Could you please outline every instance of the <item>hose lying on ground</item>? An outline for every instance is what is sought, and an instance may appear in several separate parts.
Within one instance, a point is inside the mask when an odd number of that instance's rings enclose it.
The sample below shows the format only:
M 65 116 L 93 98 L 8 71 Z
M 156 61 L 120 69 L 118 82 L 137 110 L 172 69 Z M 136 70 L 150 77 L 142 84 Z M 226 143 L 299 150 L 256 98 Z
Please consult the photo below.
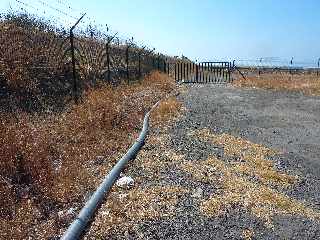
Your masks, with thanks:
M 143 128 L 137 140 L 128 151 L 117 163 L 109 173 L 82 209 L 77 217 L 64 234 L 61 239 L 64 240 L 70 240 L 79 239 L 83 232 L 86 228 L 89 222 L 92 218 L 99 205 L 100 205 L 126 165 L 130 160 L 134 159 L 137 154 L 144 144 L 148 132 L 149 124 L 149 118 L 152 110 L 158 106 L 159 102 L 157 102 L 145 116 L 143 123 Z

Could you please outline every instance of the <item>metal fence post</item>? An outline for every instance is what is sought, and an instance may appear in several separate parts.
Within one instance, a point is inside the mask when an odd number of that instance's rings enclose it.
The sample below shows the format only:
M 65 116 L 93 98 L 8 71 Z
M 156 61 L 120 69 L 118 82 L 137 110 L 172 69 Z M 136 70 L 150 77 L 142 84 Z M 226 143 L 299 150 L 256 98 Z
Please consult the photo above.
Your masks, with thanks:
M 78 92 L 77 94 L 78 89 L 76 75 L 76 65 L 75 61 L 74 44 L 74 35 L 72 30 L 70 30 L 70 45 L 71 49 L 72 67 L 73 85 L 73 90 L 74 100 L 77 105 L 78 103 Z
M 155 51 L 154 47 L 151 51 L 147 52 L 145 56 L 148 58 L 148 67 L 150 67 L 150 63 L 151 65 L 150 60 L 151 58 L 152 60 L 152 64 L 151 71 L 155 68 L 154 65 L 154 57 L 153 56 L 149 56 Z M 150 70 L 149 68 L 148 70 Z
M 152 63 L 153 69 L 156 69 L 155 57 L 153 55 L 152 57 Z
M 81 18 L 79 18 L 77 22 L 70 28 L 70 40 L 71 56 L 72 60 L 73 76 L 73 82 L 74 100 L 77 105 L 78 103 L 79 98 L 78 93 L 78 88 L 76 72 L 76 65 L 75 54 L 74 39 L 74 35 L 73 31 L 75 28 L 83 18 L 86 14 L 87 13 L 83 14 Z
M 113 37 L 109 38 L 111 37 L 107 37 L 106 49 L 107 63 L 108 79 L 109 84 L 111 81 L 111 74 L 110 63 L 111 65 L 110 56 L 110 45 L 111 41 L 115 38 L 118 33 L 116 33 Z
M 196 63 L 196 82 L 200 81 L 199 80 L 199 67 L 197 63 L 197 60 Z
M 175 81 L 177 81 L 177 64 L 175 63 L 174 67 L 174 71 L 175 73 L 174 72 L 175 76 Z
M 230 62 L 228 62 L 227 65 L 228 69 L 227 74 L 228 74 L 227 81 L 230 82 L 231 82 L 231 78 L 230 67 Z
M 139 50 L 138 57 L 138 73 L 140 79 L 142 75 L 141 70 L 141 53 Z
M 142 76 L 141 65 L 141 57 L 142 53 L 145 49 L 147 47 L 143 46 L 142 48 L 138 53 L 138 70 L 139 78 L 143 77 Z
M 108 79 L 109 84 L 111 81 L 110 65 L 110 60 L 109 45 L 109 39 L 107 43 L 106 42 L 106 47 L 107 63 Z
M 127 45 L 126 52 L 126 70 L 127 80 L 129 84 L 129 79 L 130 81 L 129 76 L 130 78 L 129 71 L 129 47 L 131 46 Z

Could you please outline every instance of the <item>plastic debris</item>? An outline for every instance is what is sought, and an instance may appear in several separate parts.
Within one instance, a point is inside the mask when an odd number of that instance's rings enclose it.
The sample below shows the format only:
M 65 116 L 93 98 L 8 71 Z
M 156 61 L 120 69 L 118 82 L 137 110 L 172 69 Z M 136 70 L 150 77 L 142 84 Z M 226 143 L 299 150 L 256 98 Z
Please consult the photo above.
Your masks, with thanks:
M 125 176 L 122 177 L 116 181 L 116 186 L 120 187 L 121 188 L 125 188 L 129 189 L 133 187 L 134 185 L 134 181 L 131 177 Z

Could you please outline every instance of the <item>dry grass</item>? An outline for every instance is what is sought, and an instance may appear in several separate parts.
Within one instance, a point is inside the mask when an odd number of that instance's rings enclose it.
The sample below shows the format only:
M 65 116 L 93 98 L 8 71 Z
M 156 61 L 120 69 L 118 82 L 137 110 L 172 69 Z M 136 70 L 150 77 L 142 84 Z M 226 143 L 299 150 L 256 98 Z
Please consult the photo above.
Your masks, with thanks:
M 145 113 L 157 100 L 168 94 L 174 88 L 174 81 L 165 75 L 155 72 L 140 83 L 129 85 L 122 85 L 115 89 L 106 86 L 99 89 L 89 90 L 84 97 L 82 103 L 76 106 L 71 106 L 64 112 L 60 114 L 36 115 L 22 112 L 16 114 L 17 118 L 12 115 L 4 114 L 0 116 L 0 189 L 1 193 L 0 202 L 0 226 L 6 226 L 0 234 L 0 238 L 15 239 L 20 239 L 24 236 L 30 236 L 34 238 L 48 238 L 44 235 L 50 225 L 49 237 L 53 232 L 57 233 L 62 226 L 55 216 L 57 211 L 68 208 L 84 201 L 83 197 L 94 189 L 116 160 L 116 156 L 127 148 L 137 136 L 137 132 L 141 127 L 142 120 Z M 99 156 L 103 156 L 106 160 L 101 166 L 93 163 Z M 27 223 L 29 218 L 34 225 L 22 224 L 22 220 Z
M 132 169 L 140 171 L 139 175 L 135 177 L 136 182 L 138 185 L 147 182 L 152 181 L 156 181 L 160 180 L 163 175 L 163 173 L 169 170 L 176 164 L 178 164 L 183 161 L 184 157 L 183 155 L 178 154 L 167 145 L 171 140 L 170 136 L 165 134 L 158 134 L 157 136 L 153 136 L 148 139 L 148 149 L 142 149 L 139 154 L 135 160 L 132 164 Z
M 146 76 L 143 83 L 145 87 L 149 86 L 150 84 L 154 86 L 155 88 L 169 92 L 172 91 L 174 86 L 175 86 L 175 83 L 172 78 L 171 80 L 173 81 L 168 81 L 168 75 L 160 73 L 161 72 L 156 71 Z
M 179 187 L 162 187 L 157 186 L 153 187 L 149 187 L 144 189 L 140 188 L 136 188 L 128 191 L 120 190 L 110 195 L 107 202 L 102 206 L 88 234 L 95 237 L 90 239 L 105 239 L 106 236 L 111 235 L 111 231 L 115 228 L 119 229 L 123 232 L 142 221 L 149 220 L 158 220 L 162 218 L 169 218 L 174 215 L 177 202 L 180 196 L 184 194 L 186 190 Z
M 278 152 L 267 148 L 258 144 L 255 144 L 249 141 L 245 140 L 241 138 L 226 134 L 216 135 L 211 133 L 207 128 L 196 133 L 197 136 L 206 141 L 210 141 L 214 144 L 223 146 L 225 156 L 229 157 L 233 157 L 238 160 L 232 163 L 232 167 L 238 172 L 244 175 L 251 177 L 255 177 L 259 179 L 262 183 L 287 187 L 296 182 L 298 178 L 277 171 L 274 166 L 274 162 L 266 158 L 268 157 L 277 154 Z
M 247 76 L 247 80 L 245 80 L 239 76 L 237 76 L 233 84 L 239 87 L 251 87 L 267 89 L 280 90 L 300 91 L 308 95 L 320 95 L 320 75 L 318 76 L 315 74 L 299 74 L 279 73 L 265 73 L 261 75 Z
M 251 229 L 245 229 L 244 231 L 243 229 L 242 235 L 244 240 L 252 240 L 254 236 L 254 231 Z
M 219 194 L 211 196 L 208 200 L 203 201 L 200 205 L 200 209 L 205 215 L 214 216 L 223 214 L 226 210 L 235 206 L 241 207 L 252 213 L 257 217 L 264 220 L 268 226 L 272 227 L 272 217 L 277 214 L 294 215 L 304 216 L 311 219 L 316 219 L 320 220 L 320 213 L 305 205 L 305 203 L 293 199 L 274 189 L 275 186 L 279 187 L 289 187 L 297 181 L 297 177 L 279 171 L 274 167 L 272 162 L 266 159 L 267 156 L 276 152 L 263 146 L 252 143 L 248 141 L 225 134 L 220 135 L 216 135 L 207 130 L 203 130 L 191 134 L 205 141 L 209 141 L 215 144 L 221 145 L 224 149 L 226 158 L 232 156 L 239 160 L 228 162 L 212 157 L 205 161 L 195 163 L 191 162 L 186 162 L 181 164 L 180 168 L 185 171 L 191 173 L 196 180 L 213 184 L 220 188 Z
M 152 121 L 153 123 L 157 123 L 166 122 L 170 120 L 173 120 L 178 117 L 182 108 L 182 104 L 180 102 L 179 103 L 175 97 L 171 97 L 161 102 L 160 103 L 158 107 L 152 112 Z

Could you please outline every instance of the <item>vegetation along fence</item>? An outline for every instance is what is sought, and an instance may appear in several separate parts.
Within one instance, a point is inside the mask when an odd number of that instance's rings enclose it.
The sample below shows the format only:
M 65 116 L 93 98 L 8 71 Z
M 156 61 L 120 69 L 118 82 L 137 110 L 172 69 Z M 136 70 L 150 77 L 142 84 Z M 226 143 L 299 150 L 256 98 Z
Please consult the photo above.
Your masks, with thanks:
M 47 22 L 40 21 L 26 14 L 9 14 L 1 18 L 0 27 L 0 97 L 10 93 L 26 99 L 39 100 L 39 96 L 51 97 L 54 101 L 72 99 L 77 103 L 83 91 L 88 88 L 106 82 L 117 86 L 123 80 L 130 82 L 140 79 L 149 72 L 156 70 L 169 73 L 170 68 L 170 61 L 174 60 L 162 54 L 156 54 L 153 50 L 149 50 L 134 43 L 133 39 L 122 41 L 114 34 L 102 33 L 90 28 L 85 31 L 77 31 L 77 26 L 83 16 L 68 30 L 59 29 Z

